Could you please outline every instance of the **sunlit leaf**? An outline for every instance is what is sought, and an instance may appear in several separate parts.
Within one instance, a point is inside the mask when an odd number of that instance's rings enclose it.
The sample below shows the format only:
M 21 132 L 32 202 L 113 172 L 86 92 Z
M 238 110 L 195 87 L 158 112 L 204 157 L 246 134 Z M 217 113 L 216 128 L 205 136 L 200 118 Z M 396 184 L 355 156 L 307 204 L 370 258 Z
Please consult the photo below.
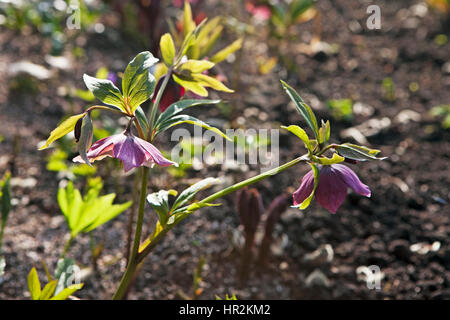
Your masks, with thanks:
M 317 120 L 311 108 L 307 105 L 296 91 L 286 83 L 281 80 L 283 87 L 295 105 L 300 114 L 301 114 L 313 132 L 314 136 L 319 140 L 319 131 L 318 127 Z
M 313 150 L 313 148 L 310 142 L 310 140 L 308 136 L 304 130 L 298 126 L 294 125 L 291 125 L 287 127 L 286 126 L 282 126 L 280 127 L 289 131 L 294 134 L 304 142 L 306 149 L 312 152 Z
M 221 82 L 215 78 L 212 77 L 204 74 L 193 74 L 192 77 L 198 83 L 203 86 L 210 87 L 215 90 L 220 91 L 231 93 L 235 91 L 227 87 Z
M 161 190 L 158 192 L 150 194 L 147 196 L 147 200 L 156 212 L 158 215 L 160 223 L 163 227 L 165 225 L 169 216 L 169 205 L 168 201 L 169 195 L 176 196 L 177 192 L 174 190 Z
M 182 206 L 184 205 L 194 197 L 198 192 L 211 186 L 218 183 L 220 179 L 209 177 L 198 182 L 188 188 L 181 193 L 180 194 L 175 201 L 172 207 L 172 210 L 176 210 L 177 208 Z
M 198 95 L 204 97 L 208 96 L 208 91 L 201 85 L 198 82 L 191 80 L 184 79 L 174 74 L 173 79 L 187 90 L 189 90 Z
M 376 155 L 381 151 L 373 149 L 348 143 L 347 143 L 336 146 L 335 148 L 340 155 L 347 158 L 358 161 L 377 160 L 383 160 L 387 157 L 377 158 Z
M 41 287 L 38 275 L 36 269 L 33 267 L 29 273 L 28 276 L 27 280 L 28 284 L 28 287 L 31 297 L 32 300 L 39 300 L 41 293 Z
M 82 288 L 84 284 L 82 283 L 78 284 L 75 284 L 68 287 L 63 290 L 58 294 L 51 298 L 50 300 L 65 300 L 74 293 Z
M 45 285 L 39 298 L 39 300 L 49 300 L 53 295 L 55 291 L 56 286 L 58 281 L 57 280 L 53 280 L 51 281 Z
M 224 60 L 230 55 L 241 48 L 242 46 L 243 40 L 244 39 L 240 38 L 228 46 L 218 52 L 212 56 L 209 60 L 212 62 L 216 63 L 216 64 Z
M 162 57 L 165 64 L 169 67 L 173 65 L 175 56 L 175 46 L 172 37 L 168 32 L 161 37 L 160 44 L 160 48 Z
M 112 106 L 123 111 L 126 111 L 122 95 L 120 91 L 110 80 L 102 79 L 98 79 L 90 76 L 84 73 L 83 79 L 87 87 L 94 95 L 94 96 L 107 105 Z
M 86 112 L 81 114 L 75 115 L 70 117 L 62 122 L 59 126 L 52 131 L 50 135 L 45 144 L 41 147 L 38 149 L 41 150 L 47 148 L 50 144 L 56 140 L 60 139 L 62 137 L 73 130 L 74 130 L 76 124 L 79 119 L 85 116 Z
M 321 157 L 314 157 L 313 159 L 323 165 L 329 165 L 339 163 L 344 161 L 346 159 L 336 153 L 334 153 L 332 157 L 333 158 Z
M 206 60 L 194 60 L 190 59 L 185 62 L 179 67 L 179 70 L 182 74 L 185 70 L 191 73 L 201 73 L 212 68 L 215 64 L 211 62 Z

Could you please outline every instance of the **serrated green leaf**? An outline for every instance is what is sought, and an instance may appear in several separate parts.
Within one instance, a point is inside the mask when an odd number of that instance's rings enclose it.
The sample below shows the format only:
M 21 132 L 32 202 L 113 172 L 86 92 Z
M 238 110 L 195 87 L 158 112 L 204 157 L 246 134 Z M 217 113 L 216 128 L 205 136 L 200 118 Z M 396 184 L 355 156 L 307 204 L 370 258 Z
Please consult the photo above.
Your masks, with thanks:
M 162 57 L 165 64 L 169 67 L 173 65 L 176 52 L 175 51 L 175 46 L 172 37 L 168 32 L 161 37 L 160 42 L 160 48 Z
M 107 105 L 112 106 L 121 110 L 126 112 L 126 110 L 122 95 L 120 91 L 110 80 L 94 78 L 84 73 L 83 79 L 87 88 L 94 94 L 94 96 Z
M 216 64 L 224 60 L 231 54 L 238 50 L 242 47 L 243 40 L 244 39 L 240 38 L 228 46 L 218 52 L 211 57 L 210 61 L 216 63 Z
M 32 300 L 39 300 L 39 298 L 41 294 L 41 287 L 38 275 L 36 269 L 33 267 L 29 273 L 27 279 L 28 287 L 31 297 Z
M 376 155 L 381 151 L 367 148 L 368 147 L 359 146 L 352 144 L 345 143 L 335 147 L 336 151 L 343 157 L 358 161 L 377 160 L 383 160 L 387 157 L 377 158 Z
M 181 193 L 180 194 L 175 201 L 172 207 L 172 211 L 176 210 L 177 208 L 182 206 L 184 205 L 194 197 L 198 192 L 211 186 L 219 182 L 219 179 L 215 178 L 209 177 L 198 182 L 188 188 Z
M 67 134 L 73 130 L 77 122 L 80 118 L 84 117 L 86 113 L 76 115 L 72 116 L 65 120 L 56 128 L 51 132 L 49 137 L 46 142 L 43 146 L 38 149 L 42 150 L 46 148 L 53 142 L 59 139 Z
M 296 136 L 302 140 L 305 145 L 306 149 L 312 152 L 313 150 L 313 148 L 310 142 L 310 140 L 307 134 L 303 129 L 298 126 L 294 125 L 291 125 L 287 127 L 285 126 L 281 126 L 281 128 L 285 129 L 296 135 Z
M 319 131 L 316 117 L 311 108 L 307 105 L 296 91 L 286 83 L 281 80 L 283 87 L 291 99 L 294 103 L 297 109 L 313 132 L 316 139 L 319 140 Z

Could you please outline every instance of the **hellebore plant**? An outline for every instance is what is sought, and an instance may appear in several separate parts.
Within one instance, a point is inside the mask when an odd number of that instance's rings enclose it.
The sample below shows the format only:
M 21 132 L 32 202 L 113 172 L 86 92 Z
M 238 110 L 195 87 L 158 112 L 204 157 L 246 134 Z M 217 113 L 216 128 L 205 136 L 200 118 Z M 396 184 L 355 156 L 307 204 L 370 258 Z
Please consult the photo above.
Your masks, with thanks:
M 147 195 L 150 168 L 155 164 L 164 167 L 176 164 L 164 157 L 154 144 L 159 134 L 178 124 L 187 123 L 202 127 L 228 139 L 221 131 L 189 115 L 183 114 L 186 109 L 194 106 L 218 104 L 219 100 L 179 100 L 164 109 L 160 108 L 161 100 L 171 78 L 186 89 L 203 96 L 208 95 L 207 88 L 230 92 L 228 88 L 218 80 L 203 73 L 214 66 L 213 59 L 205 60 L 187 59 L 186 55 L 202 38 L 202 32 L 207 25 L 203 23 L 188 30 L 178 50 L 169 34 L 164 35 L 161 39 L 161 54 L 166 69 L 159 90 L 155 94 L 156 80 L 149 70 L 159 61 L 149 52 L 141 52 L 128 65 L 123 74 L 121 91 L 109 80 L 96 78 L 84 75 L 83 79 L 87 87 L 104 105 L 93 105 L 84 112 L 70 117 L 61 123 L 51 134 L 41 149 L 48 147 L 51 143 L 74 130 L 79 155 L 73 159 L 77 162 L 89 163 L 108 157 L 118 158 L 123 164 L 125 172 L 141 167 L 137 218 L 134 230 L 134 237 L 126 268 L 113 299 L 124 299 L 144 260 L 171 229 L 194 212 L 204 207 L 217 206 L 213 201 L 233 192 L 279 173 L 297 164 L 307 162 L 313 170 L 303 179 L 302 187 L 294 194 L 294 205 L 302 210 L 308 207 L 314 195 L 320 204 L 334 213 L 345 198 L 348 186 L 366 196 L 371 195 L 368 187 L 362 184 L 353 172 L 341 164 L 344 160 L 355 161 L 377 160 L 376 155 L 379 151 L 351 144 L 329 144 L 330 132 L 330 122 L 322 122 L 320 129 L 313 111 L 290 86 L 282 81 L 282 85 L 311 130 L 314 138 L 309 138 L 305 130 L 295 125 L 284 127 L 302 140 L 307 150 L 306 154 L 278 167 L 219 191 L 199 201 L 194 201 L 197 193 L 217 183 L 218 179 L 207 177 L 179 193 L 175 190 L 163 190 Z M 111 111 L 119 114 L 128 120 L 128 124 L 122 133 L 107 137 L 92 144 L 93 136 L 93 125 L 90 114 L 94 110 Z M 152 232 L 144 241 L 142 233 L 146 201 L 151 205 L 159 218 Z M 80 227 L 80 231 L 85 231 L 111 217 L 109 212 L 104 218 L 98 215 L 99 209 L 94 212 L 75 211 L 77 215 L 92 221 Z M 152 102 L 146 114 L 141 106 L 148 100 Z M 64 204 L 62 208 L 66 217 L 71 215 Z M 119 212 L 130 204 L 121 204 Z M 332 151 L 331 158 L 325 155 Z M 175 197 L 174 201 L 169 201 L 169 197 Z M 108 200 L 107 205 L 111 206 L 112 201 Z

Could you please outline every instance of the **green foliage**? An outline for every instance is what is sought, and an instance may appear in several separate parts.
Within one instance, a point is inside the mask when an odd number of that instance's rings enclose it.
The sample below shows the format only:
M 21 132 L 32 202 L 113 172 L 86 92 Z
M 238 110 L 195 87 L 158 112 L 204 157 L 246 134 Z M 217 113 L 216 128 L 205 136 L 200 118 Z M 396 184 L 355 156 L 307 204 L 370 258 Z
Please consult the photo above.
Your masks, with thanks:
M 205 105 L 216 104 L 220 102 L 220 100 L 181 100 L 170 105 L 164 112 L 160 114 L 154 125 L 155 129 L 154 138 L 160 133 L 172 127 L 180 124 L 187 123 L 202 127 L 215 133 L 229 140 L 230 140 L 227 136 L 218 129 L 209 125 L 206 123 L 194 117 L 187 115 L 181 114 L 185 109 L 196 106 Z
M 442 128 L 446 129 L 450 129 L 450 104 L 445 104 L 433 107 L 430 111 L 430 115 L 433 117 L 442 117 L 442 121 L 441 122 Z
M 68 133 L 74 130 L 76 124 L 79 119 L 83 118 L 86 114 L 87 113 L 84 113 L 76 115 L 70 117 L 62 122 L 59 126 L 52 131 L 49 137 L 44 145 L 39 148 L 39 150 L 42 150 L 48 147 L 54 141 L 59 139 L 64 136 Z
M 332 117 L 336 120 L 345 120 L 349 121 L 352 120 L 353 116 L 353 101 L 350 99 L 333 99 L 328 101 L 327 105 L 331 112 Z
M 58 280 L 50 280 L 41 290 L 41 284 L 36 269 L 33 267 L 29 273 L 27 279 L 28 287 L 32 300 L 65 300 L 74 293 L 79 290 L 83 287 L 83 283 L 77 284 L 72 285 L 62 290 L 58 293 L 55 291 L 57 287 Z
M 287 2 L 288 1 L 267 2 L 271 9 L 270 25 L 272 26 L 272 32 L 275 36 L 279 37 L 283 37 L 286 33 L 289 28 L 297 23 L 307 21 L 313 16 L 315 15 L 315 10 L 312 15 L 307 16 L 306 14 L 308 10 L 313 10 L 315 6 L 315 0 L 295 0 Z
M 6 172 L 3 178 L 0 182 L 0 204 L 1 208 L 0 235 L 0 278 L 4 272 L 5 264 L 5 259 L 1 256 L 2 250 L 3 239 L 4 231 L 10 213 L 11 207 L 11 191 L 10 182 L 11 176 L 10 172 Z
M 389 101 L 395 101 L 396 99 L 396 92 L 395 84 L 392 78 L 388 77 L 386 78 L 384 78 L 382 82 L 382 86 L 385 99 L 386 99 Z
M 382 160 L 386 159 L 385 157 L 381 158 L 377 158 L 376 155 L 381 151 L 379 150 L 372 149 L 362 146 L 360 146 L 348 143 L 344 143 L 335 147 L 335 148 L 340 155 L 346 158 L 358 161 L 377 160 Z
M 89 188 L 84 198 L 78 189 L 75 189 L 73 183 L 69 182 L 66 188 L 60 188 L 58 192 L 58 202 L 61 210 L 66 219 L 72 238 L 81 232 L 88 232 L 93 230 L 112 219 L 130 207 L 131 202 L 127 202 L 122 204 L 112 204 L 116 195 L 113 193 L 103 196 L 98 196 L 103 186 L 100 178 L 89 180 Z

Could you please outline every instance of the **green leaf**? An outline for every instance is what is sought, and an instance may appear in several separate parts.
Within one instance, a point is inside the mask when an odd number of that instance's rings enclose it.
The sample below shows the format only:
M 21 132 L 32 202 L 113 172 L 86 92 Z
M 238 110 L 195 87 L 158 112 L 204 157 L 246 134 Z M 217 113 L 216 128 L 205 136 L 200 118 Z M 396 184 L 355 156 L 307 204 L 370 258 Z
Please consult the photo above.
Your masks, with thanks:
M 281 128 L 285 129 L 296 135 L 296 136 L 302 140 L 305 145 L 306 149 L 312 152 L 313 150 L 313 148 L 310 142 L 310 140 L 308 136 L 304 130 L 298 126 L 294 125 L 291 125 L 287 127 L 285 126 L 281 126 Z
M 50 300 L 65 300 L 74 293 L 82 288 L 84 284 L 82 283 L 78 284 L 72 285 L 63 290 L 58 294 L 51 298 Z
M 220 179 L 210 177 L 205 179 L 204 179 L 196 183 L 185 190 L 178 196 L 174 203 L 172 207 L 172 211 L 176 210 L 179 207 L 184 205 L 195 196 L 198 192 L 211 186 L 218 183 Z
M 317 120 L 311 108 L 307 105 L 296 91 L 286 83 L 281 80 L 282 85 L 288 95 L 294 103 L 296 107 L 299 112 L 303 117 L 313 132 L 314 136 L 319 140 L 319 132 L 318 127 Z
M 334 153 L 332 157 L 333 158 L 321 157 L 313 157 L 314 160 L 323 165 L 329 165 L 339 163 L 344 161 L 346 159 L 336 153 Z
M 149 68 L 159 61 L 150 52 L 146 51 L 138 54 L 128 65 L 123 76 L 122 82 L 123 96 L 127 99 L 130 110 L 134 115 L 134 112 L 138 106 L 150 98 L 153 93 L 155 87 L 156 81 L 153 75 L 149 72 Z
M 187 108 L 203 105 L 218 104 L 221 100 L 194 99 L 193 99 L 189 99 L 185 100 L 181 100 L 176 102 L 172 104 L 162 113 L 160 115 L 155 123 L 155 127 L 159 127 L 159 124 L 180 113 Z
M 1 224 L 0 228 L 3 229 L 6 224 L 10 212 L 11 206 L 11 197 L 10 178 L 11 176 L 9 172 L 7 172 L 4 177 L 1 183 L 1 190 L 0 194 L 1 204 Z M 2 239 L 0 237 L 0 243 Z
M 184 6 L 183 25 L 184 23 L 183 29 L 184 35 L 186 35 L 193 31 L 196 27 L 195 21 L 193 20 L 192 11 L 190 6 L 189 1 L 185 1 Z
M 228 92 L 231 93 L 235 91 L 227 87 L 221 82 L 215 78 L 212 77 L 204 74 L 192 74 L 192 79 L 201 85 L 206 87 L 210 87 L 218 91 Z
M 313 6 L 314 2 L 313 0 L 296 0 L 292 2 L 291 3 L 289 11 L 291 15 L 291 21 L 294 22 L 304 13 L 310 8 Z
M 39 299 L 41 295 L 41 287 L 38 275 L 36 269 L 33 267 L 29 273 L 28 276 L 27 280 L 28 284 L 28 288 L 31 295 L 31 299 L 34 300 L 39 300 Z
M 182 73 L 187 71 L 191 73 L 201 73 L 212 68 L 215 64 L 209 61 L 205 60 L 196 60 L 190 59 L 180 65 L 179 70 Z
M 220 38 L 221 35 L 223 30 L 223 26 L 217 26 L 212 32 L 209 36 L 207 40 L 208 41 L 204 41 L 200 44 L 199 39 L 197 36 L 195 43 L 194 44 L 189 51 L 190 56 L 192 57 L 199 58 L 203 58 L 208 55 L 215 45 Z M 195 48 L 195 54 L 191 54 L 192 50 L 193 52 Z
M 193 212 L 201 208 L 206 207 L 221 206 L 221 204 L 219 203 L 194 203 L 187 207 L 189 208 L 185 209 L 190 212 Z
M 359 161 L 376 160 L 383 160 L 388 157 L 377 158 L 376 156 L 381 150 L 370 149 L 366 147 L 356 145 L 347 143 L 336 146 L 335 148 L 340 155 L 346 158 Z
M 208 91 L 201 85 L 197 82 L 193 80 L 183 78 L 180 76 L 173 74 L 173 79 L 187 90 L 189 90 L 198 95 L 204 97 L 208 96 Z
M 314 196 L 319 180 L 319 171 L 316 165 L 311 163 L 310 164 L 310 165 L 312 168 L 314 176 L 314 186 L 313 190 L 309 196 L 300 204 L 295 207 L 299 208 L 301 210 L 303 210 L 307 208 L 310 204 Z
M 59 139 L 67 134 L 73 130 L 77 122 L 80 118 L 84 117 L 86 113 L 76 115 L 72 116 L 65 120 L 56 128 L 51 132 L 49 137 L 46 142 L 43 146 L 38 149 L 42 150 L 48 147 L 54 141 Z
M 45 285 L 39 298 L 39 300 L 49 300 L 53 295 L 55 291 L 56 285 L 57 287 L 58 280 L 54 280 L 52 281 L 51 281 Z
M 173 65 L 176 52 L 175 51 L 175 46 L 172 37 L 168 32 L 161 37 L 160 42 L 160 48 L 162 57 L 165 64 L 169 67 Z
M 93 127 L 90 113 L 89 111 L 83 119 L 82 119 L 80 139 L 79 140 L 77 146 L 79 153 L 84 162 L 90 166 L 92 166 L 88 158 L 87 153 L 92 143 L 93 135 Z
M 320 129 L 319 130 L 319 143 L 322 144 L 323 144 L 329 141 L 330 135 L 330 122 L 327 120 L 326 124 L 322 119 L 322 125 Z
M 121 110 L 126 112 L 126 110 L 122 95 L 120 91 L 110 80 L 94 78 L 84 73 L 83 79 L 87 87 L 94 95 L 94 96 L 107 105 L 115 107 Z
M 223 132 L 216 128 L 211 126 L 204 122 L 194 117 L 187 115 L 177 115 L 160 124 L 160 125 L 158 129 L 161 133 L 162 132 L 172 127 L 180 124 L 187 123 L 202 127 L 215 133 L 230 141 L 233 141 L 228 137 L 223 133 Z
M 148 120 L 141 106 L 138 106 L 135 111 L 135 114 L 138 121 L 140 125 L 144 131 L 145 132 L 148 130 L 149 126 Z
M 83 200 L 79 190 L 75 189 L 72 182 L 70 181 L 66 188 L 60 188 L 58 191 L 57 198 L 59 206 L 65 218 L 69 228 L 71 230 L 72 236 L 76 235 L 75 231 L 79 217 L 81 209 L 83 205 Z
M 166 224 L 169 216 L 169 206 L 168 199 L 169 195 L 176 196 L 177 192 L 174 190 L 161 190 L 158 192 L 150 194 L 147 196 L 147 200 L 156 212 L 158 215 L 160 224 L 163 226 Z
M 221 50 L 215 54 L 210 58 L 210 61 L 217 64 L 218 63 L 224 60 L 231 54 L 238 50 L 242 47 L 243 40 L 244 39 L 240 38 L 228 46 Z
M 113 204 L 115 205 L 110 204 L 102 208 L 98 208 L 100 213 L 96 219 L 88 226 L 81 231 L 85 232 L 89 232 L 95 229 L 116 217 L 127 209 L 132 205 L 132 201 L 129 201 L 122 204 Z M 105 198 L 109 196 L 114 199 L 115 195 L 113 193 L 114 197 L 108 195 L 101 197 L 100 200 Z

